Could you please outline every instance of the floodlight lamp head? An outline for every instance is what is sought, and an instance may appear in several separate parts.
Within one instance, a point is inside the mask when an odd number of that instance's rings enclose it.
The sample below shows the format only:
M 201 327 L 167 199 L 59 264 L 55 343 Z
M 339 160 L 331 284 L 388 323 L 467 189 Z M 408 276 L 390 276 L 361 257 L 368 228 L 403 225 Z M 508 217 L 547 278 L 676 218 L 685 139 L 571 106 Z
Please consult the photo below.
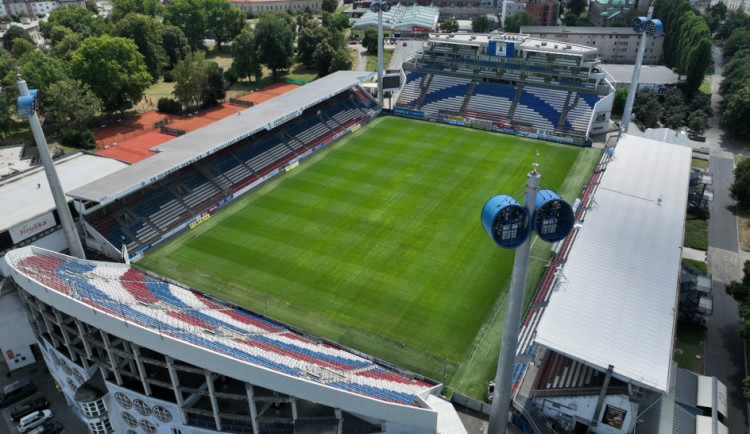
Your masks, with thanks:
M 634 32 L 639 34 L 644 32 L 648 19 L 647 17 L 637 17 L 632 19 L 631 26 Z

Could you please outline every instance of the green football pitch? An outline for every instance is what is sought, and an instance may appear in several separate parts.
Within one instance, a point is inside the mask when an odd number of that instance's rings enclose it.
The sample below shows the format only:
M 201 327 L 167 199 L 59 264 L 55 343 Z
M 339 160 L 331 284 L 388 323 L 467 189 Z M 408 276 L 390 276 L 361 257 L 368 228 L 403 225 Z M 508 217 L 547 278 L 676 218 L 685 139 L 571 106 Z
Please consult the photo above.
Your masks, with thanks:
M 441 381 L 453 379 L 456 386 L 480 395 L 481 383 L 494 372 L 505 300 L 514 254 L 495 245 L 481 227 L 479 217 L 483 204 L 496 193 L 513 194 L 521 203 L 526 178 L 538 149 L 542 188 L 553 188 L 571 201 L 588 178 L 599 155 L 599 151 L 396 117 L 382 117 L 233 204 L 226 210 L 146 256 L 138 265 L 186 284 Z M 532 255 L 549 257 L 549 246 L 539 241 Z M 460 374 L 462 364 L 483 364 L 477 373 Z M 537 283 L 544 264 L 530 267 Z

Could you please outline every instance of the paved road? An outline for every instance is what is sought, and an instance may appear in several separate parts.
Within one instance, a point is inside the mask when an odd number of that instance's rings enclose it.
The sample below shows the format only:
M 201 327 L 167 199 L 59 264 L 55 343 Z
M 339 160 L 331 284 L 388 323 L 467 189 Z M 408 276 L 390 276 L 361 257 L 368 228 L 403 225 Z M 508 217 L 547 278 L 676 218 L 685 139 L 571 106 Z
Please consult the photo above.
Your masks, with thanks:
M 715 376 L 727 386 L 727 395 L 728 415 L 727 426 L 730 433 L 748 433 L 748 405 L 742 393 L 742 381 L 746 375 L 745 368 L 744 343 L 737 330 L 740 320 L 737 305 L 733 298 L 726 293 L 725 288 L 727 283 L 741 278 L 741 270 L 735 209 L 735 203 L 728 190 L 733 180 L 733 151 L 724 130 L 721 128 L 718 108 L 722 97 L 718 93 L 723 67 L 723 60 L 719 47 L 713 46 L 715 74 L 710 77 L 712 85 L 712 106 L 715 114 L 709 121 L 710 128 L 705 133 L 707 140 L 705 144 L 700 145 L 710 147 L 709 171 L 713 174 L 713 188 L 714 198 L 710 206 L 710 216 L 708 232 L 709 249 L 708 254 L 708 267 L 714 278 L 713 289 L 713 314 L 708 322 L 705 353 L 706 358 L 705 375 Z

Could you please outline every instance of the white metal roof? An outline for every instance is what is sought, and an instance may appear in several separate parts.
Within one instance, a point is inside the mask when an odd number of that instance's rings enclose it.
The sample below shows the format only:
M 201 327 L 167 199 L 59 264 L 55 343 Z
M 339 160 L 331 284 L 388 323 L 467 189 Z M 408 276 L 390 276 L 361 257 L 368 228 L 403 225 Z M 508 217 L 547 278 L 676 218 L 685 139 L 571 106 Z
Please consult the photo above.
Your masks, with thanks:
M 54 203 L 46 176 L 41 166 L 0 182 L 0 196 L 2 204 L 2 212 L 0 212 L 0 232 L 43 214 L 55 208 Z M 109 174 L 128 166 L 127 164 L 110 158 L 95 155 L 79 153 L 54 162 L 64 191 L 70 190 L 95 181 Z
M 619 142 L 583 222 L 563 269 L 560 283 L 556 286 L 537 330 L 536 341 L 558 352 L 600 368 L 614 367 L 614 375 L 623 380 L 637 383 L 664 392 L 668 391 L 676 315 L 677 294 L 691 158 L 691 148 L 656 141 L 625 134 Z
M 204 127 L 171 140 L 154 148 L 157 154 L 110 175 L 98 182 L 88 184 L 67 193 L 74 198 L 105 204 L 147 185 L 202 158 L 265 129 L 271 129 L 300 115 L 302 111 L 372 77 L 375 73 L 348 71 L 339 71 L 242 111 L 241 114 L 224 118 Z

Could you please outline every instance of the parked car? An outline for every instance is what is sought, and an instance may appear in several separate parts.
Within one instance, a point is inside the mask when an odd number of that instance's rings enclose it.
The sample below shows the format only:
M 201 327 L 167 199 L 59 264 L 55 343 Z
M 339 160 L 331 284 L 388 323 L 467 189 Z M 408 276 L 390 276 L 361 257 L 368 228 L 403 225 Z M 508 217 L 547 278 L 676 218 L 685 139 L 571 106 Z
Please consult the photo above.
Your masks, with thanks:
M 695 141 L 704 142 L 706 141 L 706 137 L 704 136 L 696 135 L 693 134 L 689 135 L 689 137 L 690 139 Z
M 44 423 L 42 425 L 35 428 L 26 434 L 57 434 L 63 431 L 63 426 L 60 422 L 52 420 Z
M 29 396 L 36 392 L 36 388 L 29 378 L 26 377 L 5 386 L 0 394 L 0 408 L 4 408 Z
M 35 411 L 42 410 L 48 407 L 48 401 L 43 397 L 33 399 L 19 405 L 13 408 L 10 413 L 11 419 L 13 422 L 18 423 L 20 419 L 29 414 Z
M 25 433 L 33 428 L 38 426 L 49 420 L 53 417 L 52 411 L 48 409 L 35 412 L 23 417 L 20 421 L 18 425 L 18 429 L 21 433 Z

